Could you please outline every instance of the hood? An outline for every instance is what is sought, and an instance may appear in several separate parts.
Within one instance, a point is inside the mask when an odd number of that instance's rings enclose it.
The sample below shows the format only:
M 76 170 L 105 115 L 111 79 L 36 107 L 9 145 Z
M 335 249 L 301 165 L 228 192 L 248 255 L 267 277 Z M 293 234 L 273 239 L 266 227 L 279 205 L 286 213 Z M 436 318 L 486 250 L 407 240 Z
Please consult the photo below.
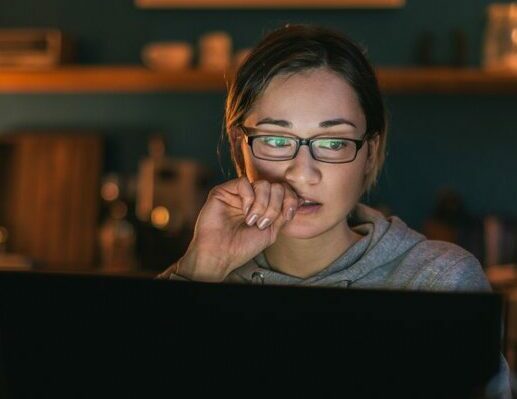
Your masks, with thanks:
M 283 274 L 273 270 L 262 252 L 240 268 L 233 271 L 226 279 L 230 282 L 244 282 L 264 284 L 302 285 L 321 286 L 341 286 L 347 287 L 358 279 L 404 255 L 410 249 L 420 242 L 425 240 L 425 236 L 411 229 L 397 216 L 391 216 L 387 218 L 380 212 L 363 204 L 358 204 L 352 213 L 348 223 L 352 229 L 363 237 L 349 248 L 346 252 L 328 266 L 315 275 L 305 279 Z

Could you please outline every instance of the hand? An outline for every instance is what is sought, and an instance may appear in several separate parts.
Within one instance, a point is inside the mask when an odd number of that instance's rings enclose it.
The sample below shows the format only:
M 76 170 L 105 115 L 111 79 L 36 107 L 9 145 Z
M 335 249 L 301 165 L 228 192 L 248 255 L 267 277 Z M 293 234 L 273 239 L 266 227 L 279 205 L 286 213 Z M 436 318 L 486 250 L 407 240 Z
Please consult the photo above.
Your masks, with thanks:
M 279 232 L 284 225 L 292 220 L 298 208 L 303 202 L 287 183 L 273 183 L 263 180 L 259 180 L 251 184 L 246 177 L 231 180 L 213 188 L 198 216 L 193 238 L 186 253 L 177 264 L 171 266 L 170 272 L 175 272 L 179 266 L 178 274 L 191 280 L 202 281 L 223 281 L 229 273 L 241 266 L 276 241 Z M 161 275 L 166 276 L 167 271 Z

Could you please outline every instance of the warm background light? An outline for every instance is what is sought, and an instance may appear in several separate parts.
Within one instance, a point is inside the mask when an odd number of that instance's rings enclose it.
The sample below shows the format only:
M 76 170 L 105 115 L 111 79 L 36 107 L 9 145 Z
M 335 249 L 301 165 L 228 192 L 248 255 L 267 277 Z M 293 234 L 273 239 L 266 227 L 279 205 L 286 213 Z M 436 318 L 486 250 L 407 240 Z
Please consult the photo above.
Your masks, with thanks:
M 151 213 L 151 220 L 154 227 L 162 229 L 166 228 L 169 223 L 170 219 L 170 214 L 166 207 L 159 206 L 159 207 L 154 208 L 152 212 Z

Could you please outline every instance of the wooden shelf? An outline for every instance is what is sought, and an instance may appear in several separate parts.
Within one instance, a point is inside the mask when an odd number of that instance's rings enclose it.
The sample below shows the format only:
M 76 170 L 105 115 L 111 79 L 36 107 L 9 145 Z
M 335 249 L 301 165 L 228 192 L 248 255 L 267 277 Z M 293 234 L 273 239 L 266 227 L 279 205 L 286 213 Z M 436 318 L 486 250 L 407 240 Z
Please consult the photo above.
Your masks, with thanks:
M 222 73 L 218 73 L 194 70 L 190 70 L 178 72 L 163 72 L 155 71 L 139 66 L 76 66 L 44 71 L 0 71 L 0 93 L 135 93 L 181 91 L 220 91 L 225 90 L 225 81 Z
M 468 68 L 379 68 L 377 71 L 378 77 L 382 90 L 387 93 L 427 93 L 450 94 L 470 93 L 471 94 L 517 94 L 517 71 L 505 70 L 507 71 L 489 71 L 480 69 Z
M 136 0 L 136 4 L 140 7 L 145 8 L 187 8 L 191 9 L 200 8 L 303 8 L 392 8 L 401 7 L 405 4 L 405 0 L 322 0 L 315 2 L 312 0 Z
M 74 66 L 46 71 L 0 71 L 0 94 L 19 93 L 134 93 L 169 92 L 198 92 L 215 91 L 220 92 L 226 90 L 226 80 L 222 73 L 210 72 L 199 70 L 190 70 L 179 72 L 163 72 L 150 70 L 140 66 Z M 517 71 L 486 71 L 479 69 L 427 68 L 386 68 L 380 67 L 377 71 L 382 90 L 388 94 L 421 93 L 477 93 L 481 94 L 500 93 L 517 94 Z

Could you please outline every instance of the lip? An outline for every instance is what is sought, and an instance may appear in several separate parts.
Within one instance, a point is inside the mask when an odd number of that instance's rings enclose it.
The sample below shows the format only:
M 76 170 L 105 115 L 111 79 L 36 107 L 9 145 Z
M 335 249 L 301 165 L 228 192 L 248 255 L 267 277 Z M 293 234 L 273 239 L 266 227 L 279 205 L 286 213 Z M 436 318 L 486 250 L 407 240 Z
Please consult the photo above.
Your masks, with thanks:
M 319 211 L 323 205 L 321 204 L 316 205 L 302 206 L 301 206 L 297 209 L 296 214 L 300 214 L 304 215 L 307 214 L 311 214 L 315 213 Z
M 307 201 L 314 202 L 319 204 L 321 205 L 323 204 L 319 201 L 313 198 L 299 194 L 298 193 L 298 197 L 299 197 L 304 200 Z

